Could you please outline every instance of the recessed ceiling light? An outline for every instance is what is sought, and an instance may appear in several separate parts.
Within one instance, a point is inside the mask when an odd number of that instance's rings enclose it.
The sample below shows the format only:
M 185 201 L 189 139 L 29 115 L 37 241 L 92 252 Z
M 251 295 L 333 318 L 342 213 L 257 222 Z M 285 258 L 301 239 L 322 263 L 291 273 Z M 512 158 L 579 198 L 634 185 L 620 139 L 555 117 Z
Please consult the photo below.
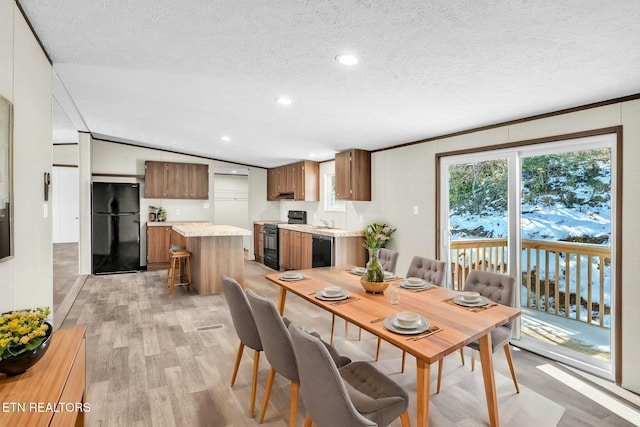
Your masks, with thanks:
M 316 154 L 312 152 L 311 151 L 308 155 L 308 156 L 313 158 L 314 156 L 315 158 Z
M 335 59 L 339 62 L 344 65 L 351 66 L 358 64 L 359 60 L 358 58 L 353 55 L 349 54 L 338 54 Z
M 221 139 L 222 142 L 227 143 L 231 141 L 231 138 L 228 136 L 222 136 Z
M 235 170 L 231 170 L 232 175 L 233 174 L 237 174 L 238 172 Z
M 280 96 L 275 99 L 276 101 L 277 102 L 282 105 L 291 105 L 292 103 L 292 102 L 291 98 L 284 96 Z

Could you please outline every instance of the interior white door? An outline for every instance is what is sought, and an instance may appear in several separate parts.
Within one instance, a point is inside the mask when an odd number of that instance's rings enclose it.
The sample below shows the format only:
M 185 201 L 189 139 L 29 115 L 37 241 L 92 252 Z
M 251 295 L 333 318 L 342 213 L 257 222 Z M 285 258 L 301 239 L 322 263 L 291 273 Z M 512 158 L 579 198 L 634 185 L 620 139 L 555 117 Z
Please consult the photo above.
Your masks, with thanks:
M 52 180 L 52 222 L 53 234 L 52 239 L 54 243 L 79 242 L 79 181 L 78 168 L 74 167 L 53 167 Z

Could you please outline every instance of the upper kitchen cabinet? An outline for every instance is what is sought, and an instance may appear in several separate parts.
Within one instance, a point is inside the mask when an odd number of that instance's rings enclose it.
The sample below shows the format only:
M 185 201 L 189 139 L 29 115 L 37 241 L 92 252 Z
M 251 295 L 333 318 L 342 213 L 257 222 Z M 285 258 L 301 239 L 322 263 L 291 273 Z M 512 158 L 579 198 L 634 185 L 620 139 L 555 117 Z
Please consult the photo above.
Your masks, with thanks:
M 145 198 L 178 199 L 208 199 L 209 181 L 208 165 L 204 164 L 178 163 L 168 162 L 145 161 Z
M 361 201 L 371 201 L 371 156 L 370 151 L 353 149 L 353 150 L 336 154 L 335 159 L 335 167 L 336 199 L 342 200 Z
M 310 161 L 304 161 L 296 163 L 269 169 L 267 175 L 267 199 L 271 201 L 284 199 L 300 201 L 319 201 L 319 163 Z

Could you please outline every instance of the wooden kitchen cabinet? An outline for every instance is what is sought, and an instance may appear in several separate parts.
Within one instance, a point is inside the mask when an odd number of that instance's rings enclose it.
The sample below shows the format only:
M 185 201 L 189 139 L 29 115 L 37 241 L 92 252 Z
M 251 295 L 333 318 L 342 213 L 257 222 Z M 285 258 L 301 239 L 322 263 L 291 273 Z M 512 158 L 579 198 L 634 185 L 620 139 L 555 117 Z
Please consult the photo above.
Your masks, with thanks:
M 166 164 L 163 162 L 153 162 L 147 161 L 145 164 L 145 198 L 164 198 L 166 195 Z
M 280 229 L 279 232 L 279 261 L 281 269 L 290 270 L 296 270 L 312 268 L 312 234 L 310 233 L 284 229 Z
M 208 164 L 200 164 L 145 161 L 145 198 L 178 199 L 200 199 L 207 200 L 209 197 L 208 191 L 209 183 Z
M 189 171 L 189 194 L 191 199 L 202 199 L 206 200 L 209 199 L 209 174 L 208 172 L 209 166 L 205 164 L 190 164 Z
M 269 169 L 267 173 L 267 200 L 272 201 L 283 199 L 302 201 L 319 201 L 319 163 L 310 161 L 304 161 Z M 290 195 L 284 198 L 284 194 Z
M 336 199 L 340 200 L 363 201 L 371 201 L 371 155 L 369 151 L 355 149 L 350 151 L 335 154 L 335 163 Z
M 171 243 L 171 238 L 172 226 L 147 226 L 147 270 L 167 269 L 169 264 L 169 250 Z
M 264 236 L 263 234 L 264 230 L 264 226 L 261 224 L 254 224 L 254 256 L 256 262 L 263 263 L 264 259 Z
M 300 252 L 301 256 L 299 269 L 308 269 L 312 268 L 312 233 L 300 233 Z
M 287 270 L 289 269 L 293 269 L 291 260 L 292 258 L 292 240 L 291 235 L 292 231 L 285 229 L 279 229 L 279 247 L 278 251 L 279 263 L 280 268 Z
M 277 171 L 278 168 L 272 168 L 267 170 L 267 201 L 277 201 L 278 192 Z

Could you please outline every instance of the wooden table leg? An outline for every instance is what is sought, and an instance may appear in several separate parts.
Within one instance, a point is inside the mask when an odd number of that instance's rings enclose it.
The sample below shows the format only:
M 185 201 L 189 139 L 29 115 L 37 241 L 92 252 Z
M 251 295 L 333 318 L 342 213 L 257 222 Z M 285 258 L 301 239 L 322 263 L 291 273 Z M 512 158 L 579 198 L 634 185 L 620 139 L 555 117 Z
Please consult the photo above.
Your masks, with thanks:
M 430 380 L 430 365 L 423 360 L 417 358 L 416 380 L 417 390 L 416 404 L 417 406 L 417 427 L 428 427 Z
M 278 310 L 281 316 L 284 314 L 284 310 L 286 301 L 286 295 L 287 291 L 284 287 L 280 287 L 280 293 L 279 297 Z
M 480 357 L 481 362 L 488 410 L 490 423 L 491 427 L 499 427 L 499 422 L 498 405 L 496 392 L 492 354 L 492 346 L 490 332 L 479 339 Z

